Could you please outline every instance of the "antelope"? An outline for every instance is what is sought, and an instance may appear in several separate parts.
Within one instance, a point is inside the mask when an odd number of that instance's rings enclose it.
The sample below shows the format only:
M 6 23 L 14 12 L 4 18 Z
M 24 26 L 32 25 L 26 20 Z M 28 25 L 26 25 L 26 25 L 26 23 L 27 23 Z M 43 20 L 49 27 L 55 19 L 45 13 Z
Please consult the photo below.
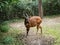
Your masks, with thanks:
M 41 35 L 42 33 L 42 28 L 40 24 L 42 23 L 42 20 L 40 16 L 35 16 L 29 17 L 26 13 L 25 18 L 24 24 L 26 28 L 26 36 L 28 36 L 28 33 L 31 27 L 33 27 L 37 26 L 37 33 L 40 27 L 41 30 Z

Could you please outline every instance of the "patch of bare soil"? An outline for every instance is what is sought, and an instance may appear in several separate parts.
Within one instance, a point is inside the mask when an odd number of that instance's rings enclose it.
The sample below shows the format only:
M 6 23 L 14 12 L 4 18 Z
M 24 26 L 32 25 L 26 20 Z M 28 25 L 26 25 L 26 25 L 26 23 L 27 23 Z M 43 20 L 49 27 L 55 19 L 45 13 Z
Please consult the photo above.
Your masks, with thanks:
M 40 35 L 36 35 L 36 28 L 35 27 L 30 29 L 29 34 L 30 35 L 26 37 L 25 34 L 26 34 L 26 30 L 24 24 L 24 22 L 19 23 L 21 22 L 16 23 L 18 22 L 14 23 L 12 23 L 9 25 L 13 28 L 16 28 L 22 30 L 23 31 L 21 36 L 18 35 L 17 38 L 21 40 L 22 39 L 25 44 L 23 45 L 54 45 L 54 38 L 51 36 Z M 48 18 L 44 18 L 42 24 L 41 25 L 43 26 L 47 25 L 45 26 L 53 26 L 57 24 L 60 24 L 60 17 L 56 17 L 58 18 L 51 18 L 53 19 Z

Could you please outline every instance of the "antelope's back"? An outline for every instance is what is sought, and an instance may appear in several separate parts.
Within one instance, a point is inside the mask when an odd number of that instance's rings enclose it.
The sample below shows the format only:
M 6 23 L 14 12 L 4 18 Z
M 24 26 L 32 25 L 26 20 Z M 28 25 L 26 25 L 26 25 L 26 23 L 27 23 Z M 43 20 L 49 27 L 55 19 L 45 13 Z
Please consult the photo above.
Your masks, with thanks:
M 41 17 L 37 16 L 34 16 L 30 17 L 30 23 L 31 25 L 36 26 L 36 25 L 41 23 L 42 21 Z

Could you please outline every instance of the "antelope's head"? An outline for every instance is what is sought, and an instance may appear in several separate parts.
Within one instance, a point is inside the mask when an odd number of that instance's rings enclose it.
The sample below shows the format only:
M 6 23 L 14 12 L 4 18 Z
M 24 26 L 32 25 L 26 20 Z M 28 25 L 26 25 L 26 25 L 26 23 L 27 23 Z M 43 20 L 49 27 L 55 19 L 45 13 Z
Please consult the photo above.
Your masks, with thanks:
M 25 25 L 29 23 L 29 18 L 28 14 L 26 14 L 24 15 L 23 13 L 25 21 L 24 22 Z

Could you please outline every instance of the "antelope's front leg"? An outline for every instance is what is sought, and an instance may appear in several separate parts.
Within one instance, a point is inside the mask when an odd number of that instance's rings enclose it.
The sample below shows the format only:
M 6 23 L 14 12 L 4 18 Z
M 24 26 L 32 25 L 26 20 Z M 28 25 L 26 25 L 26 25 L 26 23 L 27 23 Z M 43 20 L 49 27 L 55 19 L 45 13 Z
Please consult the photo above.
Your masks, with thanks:
M 30 28 L 26 28 L 26 36 L 28 36 L 28 33 Z

